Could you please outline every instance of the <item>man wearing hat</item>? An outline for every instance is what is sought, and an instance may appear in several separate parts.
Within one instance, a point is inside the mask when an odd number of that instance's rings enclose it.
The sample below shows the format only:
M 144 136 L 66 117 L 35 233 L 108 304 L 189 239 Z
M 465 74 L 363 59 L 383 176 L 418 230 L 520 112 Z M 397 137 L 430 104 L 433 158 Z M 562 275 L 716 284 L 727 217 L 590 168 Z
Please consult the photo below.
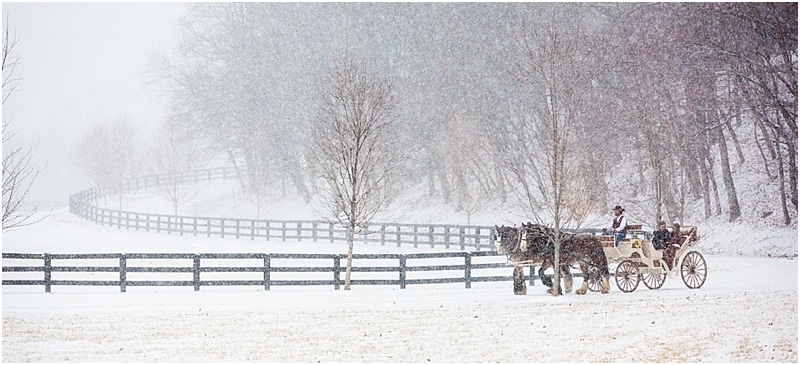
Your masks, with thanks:
M 616 205 L 613 209 L 615 216 L 608 230 L 614 234 L 614 246 L 617 247 L 621 239 L 622 239 L 626 236 L 627 226 L 627 220 L 623 214 L 624 210 L 620 205 Z M 608 231 L 604 227 L 603 231 L 605 232 Z

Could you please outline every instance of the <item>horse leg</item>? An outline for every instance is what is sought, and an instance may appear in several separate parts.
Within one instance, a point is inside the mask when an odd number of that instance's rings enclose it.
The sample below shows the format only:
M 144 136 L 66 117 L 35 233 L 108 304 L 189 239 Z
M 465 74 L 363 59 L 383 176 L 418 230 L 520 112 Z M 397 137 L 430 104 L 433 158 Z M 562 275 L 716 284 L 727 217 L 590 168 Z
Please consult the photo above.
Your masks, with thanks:
M 581 286 L 577 291 L 576 289 L 576 294 L 580 295 L 584 295 L 587 293 L 588 289 L 589 273 L 589 269 L 588 265 L 584 262 L 580 260 L 579 265 L 581 270 L 583 274 L 583 282 Z
M 553 289 L 557 286 L 558 296 L 563 294 L 560 282 L 555 282 L 550 278 L 545 275 L 545 270 L 553 266 L 551 261 L 545 260 L 539 270 L 539 275 L 543 284 L 549 288 L 546 291 L 547 293 L 552 295 L 556 289 Z
M 553 285 L 552 279 L 546 276 L 544 271 L 550 267 L 550 263 L 545 261 L 546 262 L 543 262 L 538 271 L 538 272 L 540 279 L 544 286 L 550 287 L 554 286 Z
M 567 293 L 571 293 L 573 289 L 573 285 L 574 283 L 571 272 L 569 264 L 564 264 L 562 267 L 562 276 L 564 283 L 564 291 Z
M 526 295 L 527 293 L 523 267 L 518 266 L 514 268 L 513 275 L 514 282 L 513 286 L 513 290 L 515 295 Z
M 609 281 L 607 276 L 601 276 L 602 286 L 601 294 L 609 294 L 610 292 L 610 286 Z

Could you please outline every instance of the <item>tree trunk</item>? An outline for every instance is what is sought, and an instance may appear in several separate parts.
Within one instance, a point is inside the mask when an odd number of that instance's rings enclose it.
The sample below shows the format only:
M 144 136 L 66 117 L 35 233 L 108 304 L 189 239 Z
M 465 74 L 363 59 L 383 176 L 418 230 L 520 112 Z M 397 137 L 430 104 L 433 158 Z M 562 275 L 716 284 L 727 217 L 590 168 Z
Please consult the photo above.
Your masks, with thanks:
M 729 221 L 732 222 L 741 216 L 741 213 L 730 166 L 727 144 L 725 138 L 722 127 L 715 128 L 719 145 L 723 182 L 725 186 L 729 209 Z
M 796 210 L 798 206 L 798 181 L 797 176 L 798 172 L 797 157 L 797 149 L 796 138 L 794 142 L 790 141 L 787 145 L 788 147 L 789 169 L 788 167 L 789 175 L 789 199 L 791 203 L 792 203 Z
M 348 227 L 348 247 L 346 269 L 344 286 L 344 290 L 350 290 L 350 286 L 352 267 L 352 262 L 354 242 L 355 229 L 352 223 Z
M 709 218 L 712 214 L 711 209 L 711 197 L 709 175 L 710 175 L 707 166 L 705 162 L 701 161 L 699 168 L 700 168 L 701 184 L 702 184 L 703 192 L 702 196 L 703 198 L 705 218 Z
M 786 200 L 785 181 L 784 167 L 782 153 L 780 153 L 780 149 L 778 148 L 778 152 L 777 157 L 778 157 L 779 173 L 779 184 L 780 198 L 781 204 L 784 220 L 784 224 L 788 226 L 792 222 L 789 214 Z M 776 147 L 778 147 L 778 143 L 776 140 Z
M 733 127 L 731 123 L 726 123 L 727 128 L 730 135 L 734 144 L 735 150 L 737 154 L 738 160 L 740 165 L 745 162 L 745 158 L 740 144 L 737 136 Z M 736 118 L 739 119 L 739 117 L 737 114 Z

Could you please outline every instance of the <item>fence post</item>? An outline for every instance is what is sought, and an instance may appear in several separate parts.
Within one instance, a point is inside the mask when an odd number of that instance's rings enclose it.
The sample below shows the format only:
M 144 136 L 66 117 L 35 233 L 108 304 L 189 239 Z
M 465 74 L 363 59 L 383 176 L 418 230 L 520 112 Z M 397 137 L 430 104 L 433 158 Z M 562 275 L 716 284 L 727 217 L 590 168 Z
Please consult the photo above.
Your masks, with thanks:
M 256 230 L 256 225 L 255 220 L 251 220 L 251 228 L 250 232 L 251 240 L 254 240 L 257 233 Z
M 385 244 L 385 238 L 386 224 L 382 224 L 381 227 L 381 238 L 380 242 L 383 247 Z
M 225 221 L 224 219 L 220 219 L 220 232 L 221 238 L 224 238 L 225 234 Z
M 236 225 L 235 236 L 237 240 L 240 238 L 240 219 L 236 219 Z
M 334 241 L 334 223 L 329 223 L 329 232 L 330 242 L 333 243 Z
M 302 235 L 301 231 L 302 229 L 302 222 L 298 221 L 296 224 L 297 230 L 297 238 L 298 242 L 301 241 Z
M 444 234 L 445 248 L 448 249 L 450 248 L 450 241 L 449 243 L 450 235 L 450 226 L 444 226 L 444 230 L 445 230 Z
M 270 231 L 270 223 L 269 221 L 265 221 L 265 232 L 266 240 L 269 241 L 270 239 L 271 234 Z
M 465 252 L 465 288 L 470 290 L 471 286 L 471 260 L 472 256 L 470 252 Z
M 286 221 L 282 222 L 282 241 L 285 242 L 286 240 Z
M 44 270 L 45 292 L 47 293 L 51 293 L 51 277 L 52 269 L 51 258 L 49 253 L 45 253 L 44 256 Z
M 318 231 L 317 233 L 318 226 L 318 222 L 314 221 L 313 223 L 312 221 L 312 234 L 313 242 L 317 242 L 318 238 Z
M 399 223 L 396 227 L 396 232 L 397 246 L 398 248 L 401 247 L 401 226 Z
M 127 292 L 126 291 L 127 282 L 126 273 L 126 265 L 127 267 L 126 258 L 126 254 L 121 254 L 119 259 L 120 279 L 120 291 L 123 293 Z
M 461 226 L 463 227 L 459 227 L 459 238 L 460 246 L 462 251 L 465 250 L 465 227 Z
M 413 246 L 414 248 L 418 248 L 418 226 L 416 225 L 414 225 L 414 231 Z
M 271 258 L 270 254 L 266 254 L 263 259 L 264 271 L 263 275 L 264 279 L 264 282 L 265 290 L 268 291 L 270 290 L 271 282 L 270 283 L 271 263 Z
M 341 261 L 341 256 L 337 254 L 336 253 L 333 257 L 334 262 L 333 260 L 334 287 L 335 291 L 340 289 L 340 274 L 341 266 L 340 259 Z
M 199 291 L 200 287 L 200 256 L 197 254 L 195 254 L 193 260 L 193 277 L 194 291 Z
M 406 272 L 407 258 L 405 254 L 401 254 L 400 256 L 399 267 L 399 273 L 400 289 L 405 289 L 406 285 Z
M 534 286 L 535 282 L 534 271 L 534 267 L 533 265 L 529 267 L 529 282 L 530 286 Z
M 475 229 L 475 240 L 476 250 L 480 251 L 480 229 L 481 228 L 477 227 Z

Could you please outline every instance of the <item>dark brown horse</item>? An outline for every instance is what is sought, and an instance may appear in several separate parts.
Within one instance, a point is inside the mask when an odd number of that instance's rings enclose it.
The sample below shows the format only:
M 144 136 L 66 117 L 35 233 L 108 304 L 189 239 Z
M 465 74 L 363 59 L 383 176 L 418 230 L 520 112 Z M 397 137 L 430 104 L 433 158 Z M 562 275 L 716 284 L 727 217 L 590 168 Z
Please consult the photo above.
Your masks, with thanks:
M 576 234 L 562 233 L 560 238 L 559 261 L 566 265 L 578 264 L 583 274 L 584 281 L 581 287 L 575 293 L 582 294 L 587 293 L 590 276 L 599 276 L 601 283 L 601 292 L 605 294 L 610 291 L 610 286 L 608 281 L 609 273 L 607 258 L 598 239 L 589 234 Z M 553 266 L 555 257 L 554 252 L 555 230 L 549 227 L 527 223 L 521 231 L 521 246 L 526 246 L 533 242 L 537 245 L 545 245 L 544 256 L 539 272 L 540 277 L 545 285 L 551 286 L 550 292 L 552 293 L 552 281 L 545 282 L 544 271 Z
M 515 227 L 495 226 L 497 235 L 496 248 L 498 253 L 505 253 L 509 260 L 514 266 L 513 276 L 514 280 L 514 294 L 519 295 L 526 295 L 527 292 L 523 267 L 543 264 L 548 253 L 547 242 L 543 242 L 539 240 L 532 242 L 525 242 L 524 247 L 522 239 L 523 231 Z M 572 288 L 572 280 L 568 263 L 562 266 L 562 278 L 564 278 L 566 291 L 570 292 Z M 539 276 L 545 286 L 552 287 L 552 280 L 544 275 L 543 270 L 539 270 Z M 552 263 L 548 267 L 552 267 Z
M 554 230 L 548 227 L 528 223 L 519 229 L 514 227 L 495 226 L 498 235 L 497 248 L 498 253 L 506 253 L 510 261 L 514 263 L 514 293 L 523 296 L 526 292 L 522 267 L 537 264 L 541 267 L 538 272 L 543 284 L 550 288 L 547 292 L 552 293 L 554 282 L 544 274 L 545 270 L 553 266 L 554 258 L 554 247 L 555 235 Z M 572 292 L 572 278 L 569 269 L 571 264 L 578 263 L 585 278 L 581 288 L 576 291 L 577 294 L 585 294 L 588 288 L 589 275 L 596 275 L 600 277 L 602 285 L 602 292 L 607 294 L 610 289 L 608 282 L 609 271 L 606 257 L 599 241 L 591 235 L 573 235 L 564 233 L 562 237 L 559 254 L 562 276 L 566 292 Z M 557 290 L 561 293 L 560 284 Z

